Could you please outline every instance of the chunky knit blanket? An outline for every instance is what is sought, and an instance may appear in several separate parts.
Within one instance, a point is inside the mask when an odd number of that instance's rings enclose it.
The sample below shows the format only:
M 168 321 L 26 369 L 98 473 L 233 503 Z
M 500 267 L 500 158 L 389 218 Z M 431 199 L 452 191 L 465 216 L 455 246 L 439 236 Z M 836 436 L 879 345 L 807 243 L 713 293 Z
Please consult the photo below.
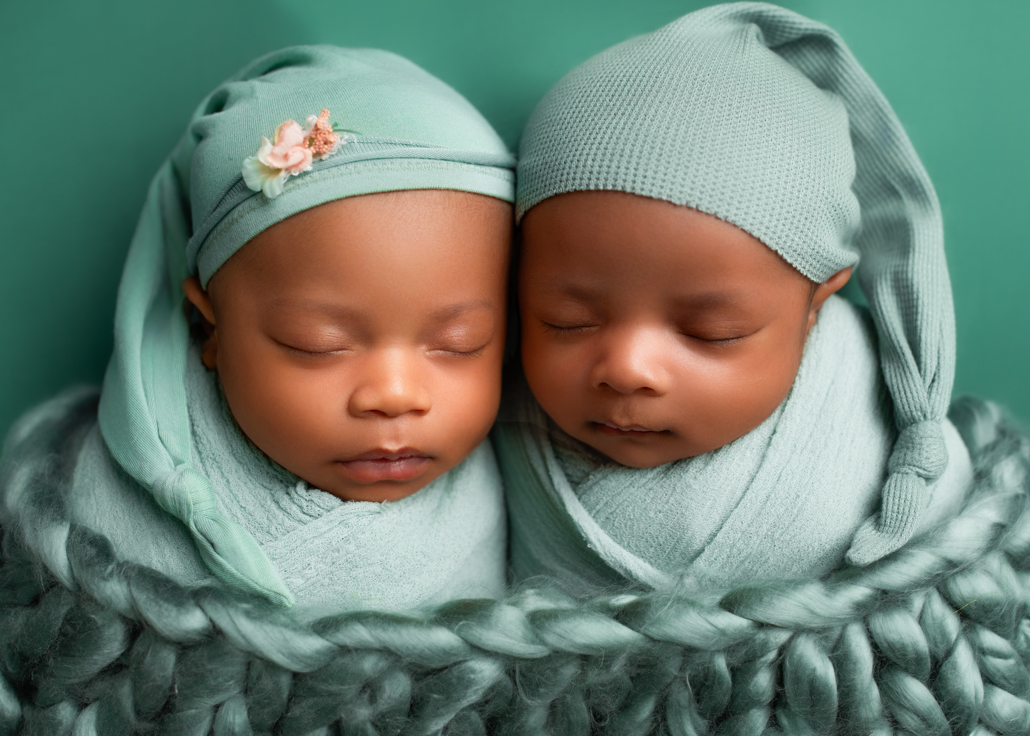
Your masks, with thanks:
M 950 414 L 971 452 L 976 480 L 961 509 L 886 558 L 862 569 L 845 568 L 824 577 L 744 585 L 705 600 L 626 588 L 575 599 L 553 582 L 514 590 L 506 600 L 457 600 L 405 615 L 355 611 L 301 624 L 291 614 L 212 582 L 188 588 L 138 563 L 118 559 L 108 538 L 71 522 L 62 495 L 96 397 L 84 393 L 80 400 L 44 418 L 36 427 L 31 451 L 5 461 L 0 479 L 5 497 L 17 494 L 34 514 L 32 526 L 17 525 L 5 513 L 0 578 L 0 734 L 362 734 L 556 734 L 869 734 L 1027 734 L 1030 730 L 1030 504 L 1030 439 L 1010 425 L 992 405 L 967 400 L 954 405 Z

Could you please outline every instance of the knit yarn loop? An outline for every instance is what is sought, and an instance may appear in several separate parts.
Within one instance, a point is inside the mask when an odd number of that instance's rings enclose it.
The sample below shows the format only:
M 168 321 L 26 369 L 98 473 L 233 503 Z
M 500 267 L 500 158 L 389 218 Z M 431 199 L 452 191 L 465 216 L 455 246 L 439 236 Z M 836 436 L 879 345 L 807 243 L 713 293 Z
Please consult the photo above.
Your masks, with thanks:
M 880 526 L 867 526 L 854 540 L 853 562 L 864 565 L 896 549 L 918 525 L 924 482 L 939 474 L 940 430 L 907 428 L 942 421 L 950 401 L 955 369 L 955 324 L 939 203 L 929 178 L 892 107 L 834 30 L 792 11 L 765 3 L 743 2 L 711 6 L 689 14 L 652 33 L 625 41 L 595 56 L 566 75 L 540 102 L 527 124 L 520 146 L 516 214 L 520 218 L 538 203 L 566 192 L 601 190 L 620 191 L 689 206 L 740 227 L 772 249 L 812 281 L 822 282 L 844 268 L 853 267 L 876 323 L 882 371 L 892 398 L 902 445 L 882 497 Z

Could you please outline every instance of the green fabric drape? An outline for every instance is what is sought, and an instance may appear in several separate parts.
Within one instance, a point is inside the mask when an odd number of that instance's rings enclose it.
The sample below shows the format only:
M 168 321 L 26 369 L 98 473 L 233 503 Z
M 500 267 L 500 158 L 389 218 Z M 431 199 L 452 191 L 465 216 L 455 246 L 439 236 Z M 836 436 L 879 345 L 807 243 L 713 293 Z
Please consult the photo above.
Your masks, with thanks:
M 875 354 L 875 332 L 867 312 L 834 295 L 825 304 L 810 335 L 798 375 L 788 397 L 760 427 L 716 451 L 647 469 L 627 468 L 599 456 L 549 422 L 526 388 L 511 393 L 493 434 L 506 489 L 511 527 L 511 564 L 517 581 L 547 575 L 582 593 L 597 593 L 612 585 L 631 585 L 659 591 L 705 595 L 712 591 L 756 581 L 817 578 L 840 567 L 854 533 L 876 507 L 895 435 Z M 948 470 L 934 483 L 922 529 L 951 514 L 962 504 L 973 480 L 968 455 L 958 433 L 945 421 L 950 459 Z

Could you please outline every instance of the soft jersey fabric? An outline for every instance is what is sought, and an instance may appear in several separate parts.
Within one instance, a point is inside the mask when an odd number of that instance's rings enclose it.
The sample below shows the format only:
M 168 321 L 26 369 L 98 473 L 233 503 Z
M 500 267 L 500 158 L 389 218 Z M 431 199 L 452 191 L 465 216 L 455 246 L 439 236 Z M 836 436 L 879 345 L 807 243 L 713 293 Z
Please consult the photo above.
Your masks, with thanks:
M 808 340 L 799 373 L 787 399 L 762 425 L 735 441 L 713 452 L 648 469 L 633 469 L 613 463 L 557 429 L 526 391 L 509 402 L 493 434 L 507 487 L 512 534 L 512 565 L 518 580 L 544 574 L 558 576 L 580 593 L 629 582 L 660 590 L 684 589 L 713 590 L 756 580 L 819 576 L 840 566 L 856 529 L 875 511 L 896 433 L 876 357 L 875 332 L 867 312 L 834 295 L 824 306 Z M 951 460 L 948 469 L 932 489 L 931 510 L 924 515 L 923 528 L 957 510 L 972 477 L 968 452 L 949 422 L 944 431 Z
M 498 597 L 504 591 L 506 531 L 502 487 L 491 447 L 485 441 L 465 461 L 418 492 L 394 503 L 347 502 L 314 488 L 265 457 L 238 430 L 213 374 L 204 368 L 195 349 L 191 351 L 187 369 L 187 400 L 191 415 L 193 461 L 218 490 L 218 512 L 250 533 L 296 598 L 295 612 L 304 618 L 353 609 L 404 610 L 460 597 Z M 182 584 L 199 584 L 212 579 L 183 524 L 163 511 L 113 460 L 96 428 L 92 429 L 80 454 L 69 499 L 72 519 L 109 537 L 119 557 L 161 571 Z

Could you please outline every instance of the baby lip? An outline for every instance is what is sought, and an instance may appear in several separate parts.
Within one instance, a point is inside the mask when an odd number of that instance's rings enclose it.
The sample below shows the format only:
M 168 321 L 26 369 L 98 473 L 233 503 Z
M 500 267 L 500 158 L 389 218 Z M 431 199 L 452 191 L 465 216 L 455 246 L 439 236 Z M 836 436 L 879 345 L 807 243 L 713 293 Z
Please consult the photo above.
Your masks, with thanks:
M 622 424 L 607 420 L 598 423 L 598 424 L 613 431 L 621 433 L 657 433 L 663 431 L 649 428 L 641 425 L 633 424 Z
M 344 474 L 354 481 L 360 483 L 372 483 L 384 481 L 394 481 L 403 482 L 412 480 L 420 476 L 429 466 L 433 458 L 419 450 L 412 448 L 402 448 L 395 450 L 378 448 L 344 460 L 337 460 L 336 464 Z
M 409 458 L 424 458 L 428 459 L 430 456 L 415 448 L 404 447 L 397 450 L 390 450 L 378 448 L 347 459 L 340 462 L 367 461 L 391 461 Z

